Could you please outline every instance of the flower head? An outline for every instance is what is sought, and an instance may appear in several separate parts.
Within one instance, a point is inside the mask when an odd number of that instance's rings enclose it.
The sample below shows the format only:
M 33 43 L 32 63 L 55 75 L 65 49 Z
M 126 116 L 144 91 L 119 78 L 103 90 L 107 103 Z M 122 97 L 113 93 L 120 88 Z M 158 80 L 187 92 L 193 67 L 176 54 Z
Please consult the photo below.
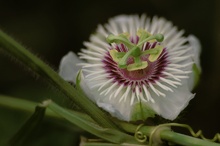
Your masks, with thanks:
M 80 73 L 80 83 L 81 87 L 88 97 L 100 107 L 106 110 L 113 116 L 126 121 L 136 120 L 150 116 L 154 113 L 171 120 L 175 119 L 178 115 L 188 104 L 188 103 L 195 95 L 191 93 L 194 83 L 194 79 L 197 75 L 193 71 L 193 67 L 196 67 L 197 71 L 201 71 L 198 58 L 200 50 L 200 46 L 198 40 L 193 36 L 186 37 L 182 36 L 185 31 L 180 31 L 168 21 L 163 18 L 153 17 L 152 21 L 144 15 L 140 17 L 133 15 L 129 16 L 125 15 L 121 15 L 113 18 L 104 26 L 99 25 L 95 34 L 90 37 L 90 42 L 84 42 L 86 49 L 82 49 L 79 55 L 79 59 L 72 51 L 62 58 L 60 69 L 60 75 L 66 80 L 75 82 L 78 70 L 83 69 Z

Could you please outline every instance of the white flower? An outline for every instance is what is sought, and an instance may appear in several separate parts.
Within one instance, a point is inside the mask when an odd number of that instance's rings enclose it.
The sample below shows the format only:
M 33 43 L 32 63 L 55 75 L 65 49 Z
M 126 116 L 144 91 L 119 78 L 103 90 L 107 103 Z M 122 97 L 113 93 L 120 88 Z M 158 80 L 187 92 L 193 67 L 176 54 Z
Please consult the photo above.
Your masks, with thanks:
M 84 42 L 86 49 L 82 49 L 79 55 L 79 59 L 72 51 L 63 57 L 61 61 L 59 73 L 65 80 L 75 82 L 78 70 L 82 69 L 80 86 L 88 97 L 100 107 L 107 111 L 113 116 L 126 121 L 131 121 L 137 104 L 139 109 L 144 111 L 146 107 L 152 110 L 157 114 L 167 119 L 174 120 L 178 115 L 188 104 L 188 103 L 195 95 L 191 93 L 194 83 L 195 74 L 193 74 L 193 64 L 200 71 L 199 59 L 200 47 L 199 41 L 193 36 L 186 37 L 182 36 L 185 31 L 180 31 L 168 21 L 163 18 L 153 17 L 152 21 L 144 15 L 140 17 L 135 15 L 121 15 L 113 18 L 104 26 L 99 25 L 95 34 L 90 36 L 90 42 Z

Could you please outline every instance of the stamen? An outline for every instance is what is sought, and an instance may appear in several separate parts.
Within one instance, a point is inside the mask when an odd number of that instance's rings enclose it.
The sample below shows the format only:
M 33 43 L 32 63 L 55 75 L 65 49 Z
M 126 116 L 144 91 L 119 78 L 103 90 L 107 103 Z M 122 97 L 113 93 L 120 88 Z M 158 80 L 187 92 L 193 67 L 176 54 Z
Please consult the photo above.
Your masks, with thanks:
M 156 61 L 162 52 L 163 51 L 163 47 L 161 46 L 155 46 L 157 47 L 153 50 L 158 49 L 156 50 L 157 52 L 156 53 L 152 53 L 149 57 L 150 58 L 148 58 L 150 62 L 152 62 Z
M 146 31 L 142 29 L 139 29 L 137 33 L 137 34 L 139 37 L 139 42 L 143 42 L 142 41 L 150 36 L 150 35 L 151 34 Z
M 126 68 L 127 66 L 127 61 L 130 56 L 134 57 L 136 59 L 138 57 L 139 57 L 141 51 L 139 47 L 133 47 L 132 49 L 127 52 L 119 62 L 119 64 L 118 62 L 119 68 Z
M 147 61 L 143 61 L 139 63 L 134 63 L 127 66 L 127 70 L 129 71 L 133 71 L 143 69 L 147 67 L 148 66 L 148 62 Z
M 149 37 L 140 42 L 139 42 L 137 46 L 139 46 L 139 47 L 143 45 L 144 43 L 149 41 L 152 40 L 156 39 L 158 42 L 162 42 L 164 40 L 164 36 L 161 34 L 158 34 L 150 36 Z
M 112 43 L 120 44 L 121 43 L 126 45 L 129 49 L 134 47 L 135 45 L 130 42 L 127 37 L 123 34 L 119 35 L 120 36 L 115 36 L 112 34 L 111 34 L 106 38 L 107 42 Z
M 109 51 L 110 55 L 115 62 L 118 63 L 120 60 L 125 54 L 125 52 L 119 52 L 115 49 L 113 49 Z
M 139 39 L 138 44 L 133 43 L 131 42 L 132 40 L 129 41 L 128 39 L 128 35 L 124 34 L 121 34 L 117 36 L 110 34 L 106 39 L 109 43 L 124 44 L 128 49 L 128 51 L 126 52 L 119 52 L 115 49 L 112 49 L 109 51 L 110 55 L 115 62 L 118 63 L 118 67 L 122 69 L 128 68 L 126 69 L 129 71 L 133 71 L 143 69 L 147 67 L 148 66 L 148 62 L 146 61 L 142 61 L 141 58 L 142 56 L 150 54 L 149 55 L 148 60 L 151 62 L 155 62 L 159 57 L 161 54 L 163 50 L 163 47 L 159 45 L 158 46 L 156 42 L 151 46 L 151 49 L 145 50 L 140 49 L 144 47 L 141 45 L 146 45 L 146 42 L 153 41 L 154 43 L 154 41 L 162 42 L 164 38 L 165 37 L 161 34 L 152 35 L 146 31 L 141 29 L 139 29 L 137 34 L 139 37 Z M 130 64 L 127 64 L 127 60 L 131 57 L 134 59 L 134 63 Z

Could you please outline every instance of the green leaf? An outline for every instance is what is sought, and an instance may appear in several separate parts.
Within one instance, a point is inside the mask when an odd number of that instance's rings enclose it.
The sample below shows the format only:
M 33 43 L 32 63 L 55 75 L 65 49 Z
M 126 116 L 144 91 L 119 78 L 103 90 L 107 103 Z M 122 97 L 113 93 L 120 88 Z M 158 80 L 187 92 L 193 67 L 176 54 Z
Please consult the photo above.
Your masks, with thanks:
M 132 112 L 131 121 L 136 121 L 143 120 L 143 121 L 150 117 L 154 117 L 155 115 L 155 113 L 148 105 L 141 102 L 137 103 L 136 103 L 133 108 Z

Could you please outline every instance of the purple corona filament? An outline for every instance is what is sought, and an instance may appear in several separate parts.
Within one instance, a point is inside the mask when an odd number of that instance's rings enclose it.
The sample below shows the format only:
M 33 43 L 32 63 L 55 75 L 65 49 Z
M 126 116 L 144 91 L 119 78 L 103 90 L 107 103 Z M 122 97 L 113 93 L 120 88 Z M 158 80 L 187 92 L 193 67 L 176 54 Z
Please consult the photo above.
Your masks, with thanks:
M 161 77 L 165 77 L 167 76 L 163 74 L 163 72 L 165 68 L 168 64 L 168 55 L 166 49 L 167 48 L 164 48 L 158 59 L 154 62 L 151 62 L 148 60 L 149 54 L 147 55 L 141 56 L 141 60 L 143 61 L 147 61 L 148 62 L 148 66 L 146 68 L 138 70 L 132 71 L 128 71 L 127 69 L 123 69 L 119 68 L 117 63 L 111 57 L 109 52 L 107 52 L 103 60 L 101 61 L 105 64 L 104 67 L 109 79 L 115 79 L 111 82 L 117 82 L 119 86 L 120 85 L 122 84 L 125 86 L 132 86 L 131 90 L 135 93 L 135 87 L 138 86 L 141 93 L 142 91 L 142 85 L 148 85 L 149 87 L 149 83 L 153 84 Z M 153 48 L 160 42 L 154 42 L 152 43 L 148 42 L 143 44 L 142 51 L 148 50 Z M 115 49 L 119 52 L 127 52 L 128 48 L 123 44 L 118 44 L 120 45 L 116 45 Z M 130 41 L 133 43 L 137 44 L 139 37 L 130 37 Z M 127 61 L 127 65 L 134 63 L 134 59 L 130 57 Z

